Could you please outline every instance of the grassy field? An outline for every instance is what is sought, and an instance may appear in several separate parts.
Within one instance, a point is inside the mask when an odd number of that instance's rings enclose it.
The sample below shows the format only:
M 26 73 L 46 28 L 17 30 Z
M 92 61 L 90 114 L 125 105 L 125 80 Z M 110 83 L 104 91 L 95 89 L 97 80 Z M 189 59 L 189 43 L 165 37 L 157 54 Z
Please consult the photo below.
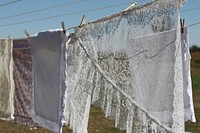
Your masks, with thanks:
M 200 133 L 200 52 L 195 52 L 197 53 L 192 53 L 192 63 L 191 63 L 193 91 L 193 97 L 197 122 L 196 123 L 188 122 L 186 124 L 186 131 L 188 131 L 194 133 Z M 114 127 L 114 122 L 109 120 L 105 118 L 100 108 L 92 106 L 90 114 L 88 130 L 89 130 L 89 133 L 125 133 L 125 131 L 121 131 L 115 128 Z M 0 133 L 54 133 L 52 132 L 42 128 L 33 129 L 28 127 L 13 123 L 0 120 Z M 72 133 L 72 132 L 68 127 L 64 127 L 63 132 L 64 133 Z
M 88 129 L 89 133 L 125 133 L 125 131 L 122 131 L 116 128 L 114 128 L 114 121 L 113 121 L 106 119 L 104 114 L 99 107 L 92 106 L 90 114 Z M 9 122 L 0 120 L 0 133 L 54 133 L 50 131 L 42 128 L 33 129 L 22 125 L 16 124 Z M 63 132 L 64 133 L 72 133 L 72 130 L 69 129 L 69 127 L 64 127 Z

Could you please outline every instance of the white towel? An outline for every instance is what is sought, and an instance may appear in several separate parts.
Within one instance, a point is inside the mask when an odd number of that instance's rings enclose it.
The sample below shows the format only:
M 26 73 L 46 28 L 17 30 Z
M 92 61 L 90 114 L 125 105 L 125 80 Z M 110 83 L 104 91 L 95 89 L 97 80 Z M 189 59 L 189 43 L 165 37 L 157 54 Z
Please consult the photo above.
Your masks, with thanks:
M 1 39 L 0 42 L 0 119 L 13 119 L 14 109 L 14 103 L 13 98 L 14 88 L 13 71 L 13 65 L 12 50 L 13 46 L 12 39 Z
M 58 30 L 55 31 L 40 32 L 37 36 L 31 37 L 30 42 L 31 40 L 31 47 L 33 67 L 33 97 L 32 112 L 32 116 L 33 120 L 41 126 L 46 128 L 55 132 L 62 132 L 62 123 L 64 107 L 64 101 L 63 103 L 65 92 L 65 68 L 64 61 L 65 63 L 66 41 L 66 35 L 62 31 Z
M 191 79 L 190 62 L 191 58 L 189 48 L 189 34 L 188 32 L 189 30 L 187 26 L 185 29 L 184 27 L 184 33 L 181 34 L 181 40 L 182 52 L 183 68 L 183 83 L 184 91 L 183 89 L 184 105 L 185 117 L 185 121 L 191 120 L 192 122 L 196 122 L 196 118 L 195 117 L 193 101 L 192 92 L 192 84 Z

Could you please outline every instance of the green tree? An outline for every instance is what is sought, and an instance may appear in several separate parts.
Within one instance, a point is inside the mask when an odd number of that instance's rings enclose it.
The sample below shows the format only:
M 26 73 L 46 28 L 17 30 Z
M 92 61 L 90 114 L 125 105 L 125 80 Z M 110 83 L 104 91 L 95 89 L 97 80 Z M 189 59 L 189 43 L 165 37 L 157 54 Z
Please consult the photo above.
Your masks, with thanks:
M 190 47 L 190 51 L 193 52 L 200 52 L 200 47 L 196 46 L 198 45 L 193 45 Z

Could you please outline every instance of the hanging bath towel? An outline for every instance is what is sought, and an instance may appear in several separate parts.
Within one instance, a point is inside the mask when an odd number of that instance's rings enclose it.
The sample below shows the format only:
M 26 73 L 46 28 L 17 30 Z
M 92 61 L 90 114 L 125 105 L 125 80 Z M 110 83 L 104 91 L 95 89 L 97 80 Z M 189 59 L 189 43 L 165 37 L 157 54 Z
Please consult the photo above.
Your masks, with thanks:
M 14 108 L 13 95 L 14 89 L 13 72 L 13 65 L 12 50 L 13 44 L 11 39 L 1 39 L 0 42 L 0 118 L 3 119 L 13 119 Z
M 184 33 L 181 34 L 181 40 L 182 52 L 183 68 L 183 84 L 184 90 L 183 88 L 184 105 L 185 117 L 185 121 L 191 120 L 192 122 L 196 122 L 196 118 L 195 117 L 193 101 L 192 92 L 192 84 L 191 79 L 190 62 L 191 58 L 189 48 L 189 30 L 187 26 L 185 29 L 184 27 Z
M 31 43 L 31 47 L 33 67 L 33 90 L 32 119 L 41 126 L 46 128 L 55 132 L 62 132 L 62 127 L 63 111 L 64 109 L 63 100 L 65 92 L 65 64 L 64 66 L 65 57 L 66 35 L 62 31 L 58 30 L 57 31 L 53 31 L 41 32 L 37 35 L 30 38 Z
M 19 39 L 17 40 L 13 40 L 13 51 L 14 69 L 13 73 L 15 86 L 14 101 L 14 114 L 15 120 L 14 118 L 13 122 L 26 125 L 32 127 L 36 126 L 37 124 L 33 122 L 33 121 L 31 118 L 30 112 L 29 112 L 31 104 L 32 96 L 32 64 L 31 53 L 30 44 L 28 40 L 26 39 Z

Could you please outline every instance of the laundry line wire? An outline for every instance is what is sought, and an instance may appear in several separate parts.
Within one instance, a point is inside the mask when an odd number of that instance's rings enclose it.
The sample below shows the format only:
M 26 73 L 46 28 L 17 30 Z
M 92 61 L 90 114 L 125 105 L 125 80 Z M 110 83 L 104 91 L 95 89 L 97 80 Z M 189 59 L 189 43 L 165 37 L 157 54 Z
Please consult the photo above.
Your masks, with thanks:
M 200 9 L 200 5 L 199 7 L 189 8 L 181 11 L 182 13 L 191 11 L 195 10 Z
M 197 22 L 196 22 L 187 26 L 188 27 L 192 27 L 200 24 L 200 21 L 199 21 Z
M 78 0 L 76 1 L 70 2 L 63 4 L 61 4 L 57 5 L 44 8 L 34 10 L 30 11 L 17 14 L 3 17 L 0 18 L 0 20 L 4 20 L 7 19 L 21 16 L 34 13 L 39 12 L 40 12 L 56 8 L 66 6 L 77 3 L 86 1 L 88 0 Z M 180 11 L 182 12 L 186 12 L 194 10 L 200 9 L 200 7 L 194 7 L 196 8 L 191 8 Z M 15 0 L 15 1 L 7 3 L 5 4 L 10 4 L 16 2 L 23 1 L 21 0 Z M 144 0 L 138 0 L 134 2 L 136 2 L 136 3 Z M 5 5 L 4 3 L 3 5 Z
M 63 14 L 55 16 L 51 16 L 49 17 L 36 19 L 24 21 L 13 23 L 2 25 L 0 25 L 0 27 L 4 27 L 8 26 L 21 24 L 26 23 L 28 23 L 36 21 L 40 21 L 53 18 L 57 18 L 59 17 L 73 15 L 82 13 L 89 12 L 97 10 L 103 10 L 103 9 L 115 7 L 120 6 L 127 4 L 131 4 L 133 2 L 129 2 L 127 3 L 123 3 L 115 5 L 107 6 L 98 8 L 90 9 L 74 12 L 69 13 L 65 14 Z M 72 4 L 80 2 L 86 1 L 88 0 L 78 0 L 76 1 L 60 5 L 53 6 L 41 9 L 31 11 L 19 14 L 16 14 L 15 16 L 19 15 L 19 16 L 27 14 L 32 14 L 30 13 L 38 12 L 46 10 L 49 10 L 53 8 L 57 8 L 62 6 L 66 6 L 68 4 Z M 191 8 L 184 10 L 180 11 L 182 12 L 186 12 L 194 10 L 200 9 L 200 7 L 194 7 L 196 8 Z M 188 26 L 188 27 L 192 27 L 196 25 L 200 24 L 200 21 L 189 25 Z M 9 16 L 0 18 L 0 20 L 4 18 L 14 17 L 14 15 L 13 16 Z M 73 27 L 66 29 L 68 30 L 72 29 L 78 26 L 73 26 Z M 18 2 L 23 0 L 17 0 L 12 2 L 12 3 L 14 2 Z M 134 1 L 137 2 L 144 1 L 142 0 L 136 0 L 138 1 Z M 7 4 L 9 4 L 8 2 Z
M 26 15 L 35 13 L 44 11 L 52 9 L 61 7 L 66 6 L 77 3 L 86 1 L 88 0 L 75 0 L 77 1 L 70 2 L 63 4 L 61 4 L 57 5 L 44 8 L 34 10 L 26 12 L 20 13 L 13 15 L 1 17 L 0 20 L 5 20 L 6 19 L 13 18 Z M 143 0 L 138 0 L 134 2 L 139 2 Z
M 30 11 L 17 14 L 3 17 L 0 18 L 0 20 L 3 20 L 16 17 L 23 16 L 29 14 L 31 14 L 44 11 L 57 8 L 66 6 L 78 3 L 83 2 L 88 0 L 77 0 L 75 1 L 66 3 L 53 6 L 51 6 L 44 8 L 34 10 Z
M 32 22 L 45 20 L 49 19 L 58 18 L 60 17 L 73 15 L 78 14 L 90 12 L 99 10 L 103 10 L 105 9 L 117 7 L 125 5 L 132 4 L 132 2 L 128 2 L 124 3 L 118 4 L 106 6 L 96 8 L 88 9 L 80 11 L 74 12 L 63 14 L 52 16 L 41 18 L 29 20 L 19 22 L 6 24 L 0 25 L 0 27 L 5 27 L 9 26 L 22 24 L 24 23 L 28 23 Z
M 0 5 L 0 7 L 1 7 L 12 4 L 22 1 L 23 0 L 16 0 L 14 1 L 8 2 Z

